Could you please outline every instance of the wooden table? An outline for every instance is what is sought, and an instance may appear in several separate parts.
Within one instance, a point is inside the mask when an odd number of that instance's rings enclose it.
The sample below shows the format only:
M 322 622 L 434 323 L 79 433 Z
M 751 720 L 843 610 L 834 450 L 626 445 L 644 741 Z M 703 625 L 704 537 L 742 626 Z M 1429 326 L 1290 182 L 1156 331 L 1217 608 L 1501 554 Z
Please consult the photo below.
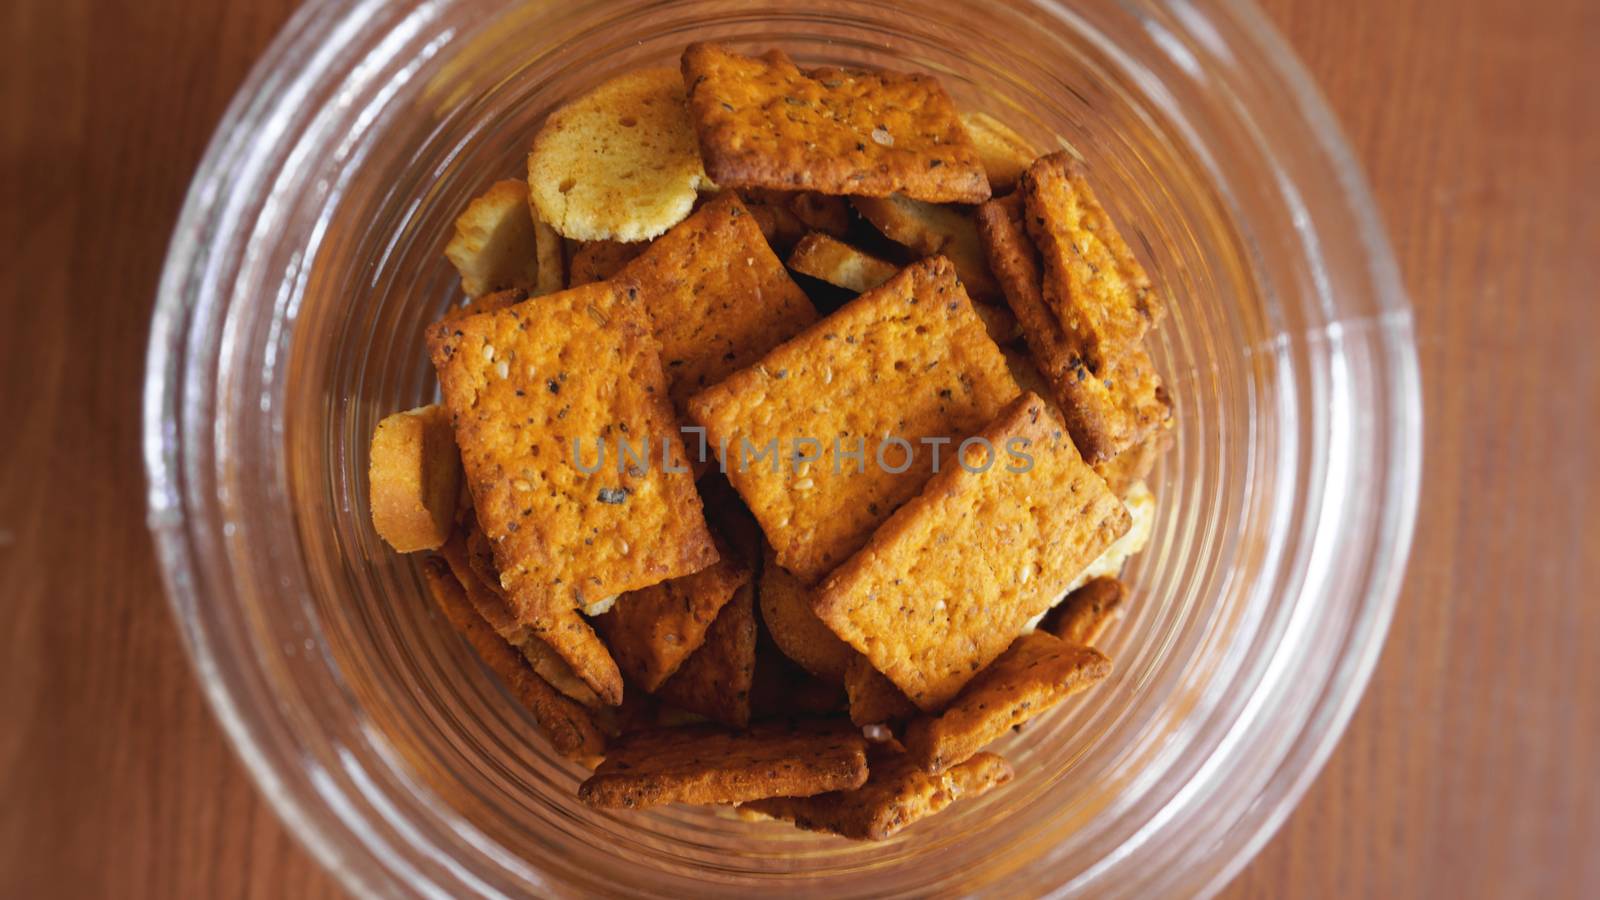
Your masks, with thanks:
M 1600 445 L 1600 7 L 1591 0 L 1272 0 L 1266 5 L 1330 96 L 1379 198 L 1416 306 L 1427 418 L 1426 482 L 1409 577 L 1383 661 L 1349 732 L 1298 810 L 1228 892 L 1248 896 L 1600 896 L 1600 634 L 1600 482 L 1591 465 Z M 0 254 L 6 326 L 0 334 L 0 406 L 9 421 L 0 479 L 0 897 L 330 896 L 339 893 L 258 798 L 197 692 L 163 599 L 145 531 L 137 411 L 148 315 L 162 253 L 188 178 L 232 90 L 293 5 L 289 2 L 11 0 L 0 15 Z

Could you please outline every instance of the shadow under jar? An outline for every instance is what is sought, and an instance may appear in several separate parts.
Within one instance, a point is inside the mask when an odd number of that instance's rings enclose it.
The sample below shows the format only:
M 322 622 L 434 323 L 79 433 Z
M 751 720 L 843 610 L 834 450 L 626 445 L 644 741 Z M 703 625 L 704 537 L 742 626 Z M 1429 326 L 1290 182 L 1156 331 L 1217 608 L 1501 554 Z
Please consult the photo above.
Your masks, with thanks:
M 1125 895 L 1214 892 L 1247 860 L 1298 800 L 1348 720 L 1382 643 L 1409 543 L 1419 478 L 1421 412 L 1409 312 L 1366 189 L 1314 88 L 1253 8 L 1241 3 L 1072 2 L 820 2 L 806 6 L 710 2 L 312 2 L 297 14 L 236 99 L 197 175 L 169 254 L 153 331 L 144 401 L 151 516 L 175 612 L 212 705 L 267 797 L 316 856 L 357 893 L 732 896 L 781 887 L 828 898 L 965 893 Z M 1011 784 L 876 844 L 857 844 L 695 807 L 616 815 L 587 809 L 574 796 L 584 771 L 559 757 L 432 608 L 413 559 L 392 554 L 368 525 L 366 444 L 378 418 L 435 396 L 422 331 L 459 297 L 454 272 L 440 255 L 456 213 L 492 180 L 520 175 L 533 134 L 547 112 L 610 76 L 641 65 L 674 64 L 685 43 L 709 38 L 749 52 L 779 46 L 802 62 L 935 72 L 963 108 L 991 112 L 1048 150 L 1069 146 L 1086 160 L 1098 192 L 1169 302 L 1170 317 L 1150 342 L 1178 409 L 1176 443 L 1151 480 L 1160 506 L 1151 546 L 1130 565 L 1131 611 L 1104 643 L 1116 666 L 1109 680 L 997 746 L 1018 773 Z

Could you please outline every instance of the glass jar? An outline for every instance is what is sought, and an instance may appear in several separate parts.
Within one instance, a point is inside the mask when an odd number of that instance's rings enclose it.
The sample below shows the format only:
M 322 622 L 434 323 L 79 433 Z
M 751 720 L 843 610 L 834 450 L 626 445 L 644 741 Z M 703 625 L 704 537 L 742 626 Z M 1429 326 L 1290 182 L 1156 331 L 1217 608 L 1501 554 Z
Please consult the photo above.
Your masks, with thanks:
M 983 2 L 563 2 L 314 0 L 298 12 L 237 96 L 196 176 L 167 258 L 151 340 L 144 404 L 151 519 L 175 612 L 209 700 L 265 795 L 315 855 L 357 893 L 732 896 L 778 887 L 830 898 L 968 893 L 1134 896 L 1215 891 L 1264 843 L 1313 778 L 1348 720 L 1379 653 L 1408 549 L 1419 483 L 1421 412 L 1410 315 L 1374 205 L 1326 108 L 1281 42 L 1245 2 Z M 492 180 L 516 176 L 543 115 L 597 82 L 631 67 L 674 62 L 686 42 L 710 38 L 754 50 L 778 45 L 803 61 L 937 72 L 962 106 L 993 113 L 1048 149 L 1066 146 L 1086 160 L 1098 189 L 1171 305 L 1151 347 L 1178 406 L 1177 444 L 1151 479 L 1160 504 L 1152 545 L 1131 565 L 1132 611 L 1105 643 L 1116 669 L 1109 681 L 999 745 L 1018 773 L 1013 783 L 877 844 L 858 844 L 690 807 L 620 815 L 587 809 L 574 798 L 582 770 L 552 754 L 532 724 L 432 610 L 413 559 L 392 554 L 367 524 L 366 442 L 380 416 L 428 401 L 436 389 L 421 333 L 456 297 L 455 276 L 440 254 L 456 212 Z

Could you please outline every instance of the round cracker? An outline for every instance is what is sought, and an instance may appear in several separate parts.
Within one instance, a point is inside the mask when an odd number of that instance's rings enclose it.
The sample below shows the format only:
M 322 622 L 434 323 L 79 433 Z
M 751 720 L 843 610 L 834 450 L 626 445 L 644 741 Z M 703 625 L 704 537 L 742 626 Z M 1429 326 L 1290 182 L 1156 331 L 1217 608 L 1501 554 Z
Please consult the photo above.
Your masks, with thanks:
M 846 670 L 857 653 L 816 616 L 811 607 L 811 593 L 801 581 L 778 564 L 769 547 L 761 578 L 759 602 L 763 620 L 774 642 L 783 654 L 817 677 L 833 684 L 844 684 Z
M 681 75 L 675 67 L 636 70 L 610 80 L 551 114 L 537 135 L 527 163 L 531 199 L 541 218 L 563 236 L 577 240 L 642 241 L 659 235 L 691 213 L 698 189 L 709 186 L 688 112 Z

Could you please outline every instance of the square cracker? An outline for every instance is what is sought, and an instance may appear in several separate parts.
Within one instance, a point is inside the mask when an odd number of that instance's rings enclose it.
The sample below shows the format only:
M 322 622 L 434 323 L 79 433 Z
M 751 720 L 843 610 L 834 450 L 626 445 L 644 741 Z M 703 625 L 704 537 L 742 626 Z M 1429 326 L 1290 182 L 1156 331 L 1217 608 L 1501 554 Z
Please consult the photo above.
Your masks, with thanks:
M 610 748 L 606 759 L 580 788 L 579 797 L 591 806 L 606 808 L 644 808 L 668 803 L 731 804 L 777 796 L 803 796 L 858 787 L 868 778 L 864 739 L 848 726 L 819 724 L 812 726 L 759 726 L 747 732 L 733 732 L 719 726 L 696 726 L 648 731 L 623 737 Z
M 759 57 L 739 56 L 715 44 L 695 43 L 684 50 L 682 72 L 707 174 L 721 187 L 813 190 L 827 194 L 882 196 L 897 192 L 932 202 L 980 203 L 991 196 L 982 162 L 953 105 L 936 78 L 921 74 L 823 68 L 802 70 L 777 49 Z
M 1028 231 L 1043 259 L 1043 297 L 1064 330 L 1081 332 L 1093 353 L 1099 343 L 1135 344 L 1164 317 L 1164 308 L 1148 277 L 1090 187 L 1081 164 L 1065 151 L 1058 151 L 1035 160 L 1023 174 L 1018 193 L 1023 197 Z
M 1012 769 L 1001 757 L 984 752 L 941 773 L 931 774 L 919 768 L 913 760 L 896 750 L 874 750 L 870 755 L 870 772 L 866 784 L 854 790 L 830 792 L 809 797 L 779 797 L 745 803 L 740 808 L 791 822 L 803 830 L 829 833 L 856 840 L 885 840 L 912 823 L 939 812 L 957 800 L 978 796 L 1012 779 Z
M 688 396 L 740 369 L 814 322 L 817 316 L 806 295 L 789 276 L 739 197 L 730 191 L 719 195 L 661 237 L 611 279 L 622 290 L 634 291 L 653 321 L 672 398 L 680 410 Z
M 1014 195 L 980 206 L 976 220 L 994 272 L 1019 323 L 1033 358 L 1059 404 L 1074 442 L 1086 459 L 1095 463 L 1108 461 L 1158 428 L 1170 418 L 1170 406 L 1147 352 L 1139 342 L 1122 345 L 1116 353 L 1098 358 L 1093 369 L 1085 331 L 1066 331 L 1044 298 L 1040 257 L 1027 233 L 1021 196 Z
M 864 654 L 923 711 L 936 711 L 1004 650 L 1033 618 L 1047 610 L 1072 579 L 1131 525 L 1128 510 L 1079 456 L 1061 424 L 1038 396 L 1029 392 L 1010 404 L 961 453 L 961 458 L 930 479 L 920 496 L 900 509 L 876 531 L 869 543 L 822 582 L 815 603 L 818 614 L 838 635 Z
M 559 615 L 600 599 L 701 570 L 718 559 L 686 461 L 648 318 L 639 303 L 606 283 L 594 283 L 481 314 L 447 318 L 429 329 L 429 347 L 451 418 L 479 523 L 492 544 L 502 586 L 519 620 L 543 631 Z M 584 473 L 601 438 L 612 448 L 623 435 L 650 441 L 651 465 L 623 467 L 612 453 L 597 471 Z M 586 443 L 588 455 L 573 456 L 576 442 Z
M 751 568 L 724 551 L 720 562 L 700 571 L 620 596 L 611 610 L 593 620 L 623 673 L 645 691 L 653 692 L 706 642 L 709 629 L 739 588 L 751 582 Z
M 942 715 L 912 721 L 904 737 L 908 754 L 928 772 L 939 772 L 965 761 L 1015 727 L 1047 711 L 1064 699 L 1104 679 L 1110 673 L 1111 661 L 1092 648 L 1064 641 L 1050 634 L 1036 631 L 1022 636 L 959 694 Z
M 481 617 L 467 597 L 466 592 L 444 560 L 434 557 L 424 561 L 423 574 L 435 601 L 452 625 L 470 644 L 487 667 L 499 677 L 517 700 L 532 712 L 539 727 L 547 735 L 558 752 L 573 758 L 592 758 L 604 751 L 605 740 L 586 707 L 564 695 L 535 673 L 528 662 Z
M 723 606 L 707 631 L 703 642 L 655 692 L 658 697 L 673 706 L 737 728 L 748 726 L 751 714 L 751 690 L 755 674 L 757 630 L 753 607 L 754 585 L 747 579 Z
M 963 440 L 1018 394 L 1004 360 L 944 258 L 933 257 L 908 266 L 888 282 L 860 296 L 749 367 L 690 399 L 690 416 L 705 427 L 731 481 L 761 524 L 781 564 L 807 584 L 812 584 L 856 550 L 894 509 L 916 494 L 932 470 L 933 451 L 924 439 Z M 820 452 L 809 466 L 790 459 L 795 449 Z M 754 457 L 771 444 L 776 454 L 768 460 Z M 807 437 L 818 444 L 798 446 Z M 885 464 L 875 459 L 881 446 Z

